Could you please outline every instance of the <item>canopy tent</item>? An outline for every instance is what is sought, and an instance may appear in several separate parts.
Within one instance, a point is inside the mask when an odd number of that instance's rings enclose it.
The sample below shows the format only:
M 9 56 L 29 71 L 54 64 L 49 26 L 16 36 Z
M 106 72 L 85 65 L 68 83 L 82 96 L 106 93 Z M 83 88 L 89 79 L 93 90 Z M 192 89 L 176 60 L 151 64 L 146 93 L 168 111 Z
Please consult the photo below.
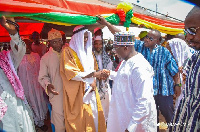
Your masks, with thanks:
M 182 32 L 184 27 L 183 23 L 178 22 L 174 21 L 164 20 L 135 12 L 131 12 L 133 7 L 124 3 L 119 6 L 113 5 L 97 0 L 37 0 L 0 0 L 0 16 L 4 15 L 9 16 L 15 17 L 18 22 L 22 21 L 27 23 L 23 27 L 23 23 L 20 23 L 20 35 L 27 35 L 31 34 L 34 30 L 42 31 L 42 34 L 46 34 L 52 27 L 55 27 L 65 31 L 71 31 L 75 25 L 93 25 L 93 27 L 98 26 L 96 23 L 97 19 L 96 15 L 103 15 L 107 20 L 113 24 L 118 25 L 122 24 L 129 28 L 130 23 L 139 24 L 139 25 L 143 24 L 146 28 L 153 28 L 165 33 L 174 35 L 175 34 Z M 1 38 L 9 35 L 4 32 L 0 34 Z M 0 31 L 4 31 L 2 27 L 0 27 Z M 3 39 L 0 39 L 1 43 Z M 71 26 L 69 27 L 65 26 Z
M 25 35 L 29 35 L 34 31 L 38 31 L 39 33 L 43 30 L 45 31 L 41 32 L 44 34 L 53 27 L 59 28 L 63 30 L 63 26 L 57 26 L 57 25 L 61 25 L 70 26 L 76 24 L 81 25 L 79 24 L 87 25 L 96 23 L 96 17 L 92 17 L 100 14 L 114 13 L 115 11 L 115 6 L 96 0 L 83 0 L 85 1 L 78 0 L 74 1 L 64 0 L 1 0 L 0 3 L 0 16 L 3 15 L 11 16 L 16 17 L 16 21 L 19 22 L 20 29 L 20 34 L 21 36 Z M 3 27 L 0 26 L 0 42 L 4 42 L 9 41 L 9 36 L 8 34 Z M 71 30 L 72 32 L 73 27 L 67 27 L 67 30 Z M 85 22 L 84 24 L 84 20 L 88 20 Z M 46 24 L 49 23 L 51 24 Z
M 42 30 L 44 23 L 18 23 L 20 27 L 20 35 L 28 35 L 32 33 L 34 31 L 36 31 L 40 33 Z M 5 28 L 4 29 L 1 25 L 0 28 L 0 42 L 6 42 L 10 41 L 10 38 L 8 33 Z

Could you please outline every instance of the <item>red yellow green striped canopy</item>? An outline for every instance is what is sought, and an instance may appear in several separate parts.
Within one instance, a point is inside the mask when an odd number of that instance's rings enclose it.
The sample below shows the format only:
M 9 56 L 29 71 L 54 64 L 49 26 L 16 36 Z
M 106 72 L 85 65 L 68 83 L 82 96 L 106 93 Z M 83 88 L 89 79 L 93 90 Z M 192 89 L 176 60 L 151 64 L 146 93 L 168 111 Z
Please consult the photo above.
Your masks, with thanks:
M 109 4 L 96 0 L 40 0 L 0 0 L 0 16 L 5 15 L 7 16 L 18 17 L 26 19 L 36 20 L 45 23 L 49 23 L 68 26 L 73 25 L 87 25 L 94 24 L 98 21 L 96 15 L 102 15 L 110 22 L 117 25 L 121 23 L 120 17 L 117 15 L 117 11 L 119 8 L 126 9 L 126 3 L 119 6 Z M 179 22 L 165 20 L 142 14 L 134 12 L 133 16 L 130 20 L 130 22 L 140 25 L 142 24 L 146 27 L 156 29 L 164 33 L 174 35 L 178 33 L 183 33 L 184 24 Z M 30 32 L 29 26 L 25 26 L 29 29 L 24 29 L 20 28 L 20 30 L 29 30 Z M 4 31 L 0 35 L 1 36 L 6 36 Z M 1 26 L 0 28 L 1 32 L 3 30 Z M 33 22 L 28 24 L 34 24 Z M 40 28 L 42 27 L 37 27 Z

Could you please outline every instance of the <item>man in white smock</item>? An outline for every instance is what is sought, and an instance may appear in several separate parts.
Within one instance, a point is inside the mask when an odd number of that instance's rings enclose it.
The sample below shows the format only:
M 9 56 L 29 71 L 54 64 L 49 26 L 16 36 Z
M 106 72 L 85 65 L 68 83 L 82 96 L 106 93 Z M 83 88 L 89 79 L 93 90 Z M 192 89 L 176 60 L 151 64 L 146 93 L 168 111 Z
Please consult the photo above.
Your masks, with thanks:
M 110 71 L 110 77 L 114 82 L 112 92 L 111 100 L 109 110 L 107 130 L 109 132 L 122 132 L 126 131 L 135 132 L 157 132 L 157 113 L 155 103 L 153 96 L 153 76 L 154 74 L 153 69 L 147 60 L 143 56 L 143 55 L 135 51 L 134 44 L 134 34 L 127 32 L 119 32 L 114 35 L 114 42 L 113 47 L 118 56 L 123 59 L 123 60 L 117 72 Z

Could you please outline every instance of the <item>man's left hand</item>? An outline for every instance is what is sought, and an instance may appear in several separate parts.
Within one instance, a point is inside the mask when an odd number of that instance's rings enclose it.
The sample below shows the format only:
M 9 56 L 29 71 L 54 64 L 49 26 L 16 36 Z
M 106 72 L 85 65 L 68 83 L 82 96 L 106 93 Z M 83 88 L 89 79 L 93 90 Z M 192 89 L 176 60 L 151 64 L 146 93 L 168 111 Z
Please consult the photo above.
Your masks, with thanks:
M 92 88 L 91 92 L 96 90 L 96 80 L 94 78 L 94 82 L 91 84 L 90 85 Z

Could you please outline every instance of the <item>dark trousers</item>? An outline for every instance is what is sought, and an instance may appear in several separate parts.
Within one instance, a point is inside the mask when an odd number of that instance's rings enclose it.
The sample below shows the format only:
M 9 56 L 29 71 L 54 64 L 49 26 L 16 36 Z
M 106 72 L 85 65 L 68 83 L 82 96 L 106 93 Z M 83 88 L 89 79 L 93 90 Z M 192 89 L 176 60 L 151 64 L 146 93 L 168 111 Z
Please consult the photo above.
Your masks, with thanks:
M 167 123 L 169 124 L 171 121 L 173 117 L 174 113 L 173 99 L 173 95 L 168 96 L 156 95 L 154 97 L 156 105 L 157 111 L 157 120 L 159 123 L 159 118 L 158 120 L 159 114 L 159 110 L 160 110 L 162 115 L 164 116 Z

